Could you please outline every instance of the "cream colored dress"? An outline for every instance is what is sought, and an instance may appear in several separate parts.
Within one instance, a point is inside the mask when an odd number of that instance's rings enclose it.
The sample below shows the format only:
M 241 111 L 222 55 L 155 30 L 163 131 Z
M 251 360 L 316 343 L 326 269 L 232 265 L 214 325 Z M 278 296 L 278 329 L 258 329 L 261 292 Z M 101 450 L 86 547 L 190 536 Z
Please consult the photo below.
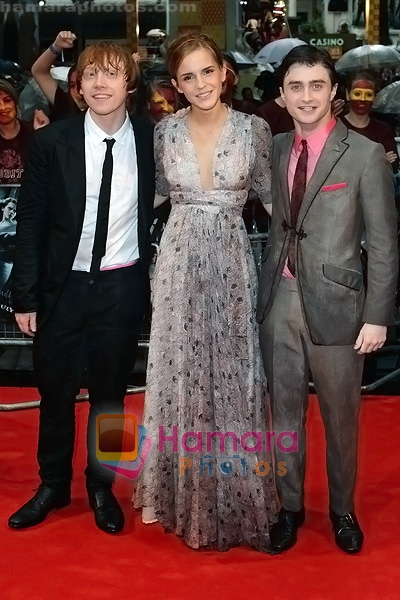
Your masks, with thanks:
M 202 191 L 196 154 L 187 123 L 187 109 L 160 122 L 155 131 L 155 149 L 158 193 L 170 196 L 172 208 L 163 236 L 155 273 L 153 314 L 148 362 L 144 425 L 154 445 L 137 483 L 135 507 L 154 507 L 156 519 L 168 530 L 176 532 L 192 548 L 213 548 L 224 550 L 237 545 L 248 545 L 268 552 L 270 526 L 276 515 L 276 501 L 270 454 L 265 448 L 265 434 L 269 429 L 266 382 L 262 366 L 255 315 L 257 276 L 249 239 L 242 218 L 242 211 L 251 187 L 258 193 L 263 202 L 270 202 L 270 158 L 271 136 L 268 125 L 260 118 L 230 110 L 215 151 L 213 167 L 214 190 Z M 262 432 L 263 450 L 247 451 L 256 441 L 247 432 Z M 232 433 L 223 440 L 221 435 L 207 447 L 207 432 Z M 162 444 L 164 435 L 173 439 Z M 236 435 L 237 447 L 232 443 Z

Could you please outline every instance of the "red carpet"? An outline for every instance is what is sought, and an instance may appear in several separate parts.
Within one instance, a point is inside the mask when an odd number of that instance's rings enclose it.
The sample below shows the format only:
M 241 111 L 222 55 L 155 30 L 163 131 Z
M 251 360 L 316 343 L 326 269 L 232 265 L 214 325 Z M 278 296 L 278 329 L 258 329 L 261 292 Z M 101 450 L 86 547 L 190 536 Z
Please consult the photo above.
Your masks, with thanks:
M 124 532 L 114 537 L 96 529 L 86 498 L 83 475 L 85 460 L 84 440 L 87 403 L 77 405 L 77 441 L 72 506 L 52 513 L 44 523 L 29 530 L 13 531 L 7 527 L 7 517 L 29 498 L 38 483 L 35 458 L 38 415 L 37 409 L 1 413 L 0 460 L 1 497 L 0 512 L 0 597 L 5 600 L 201 600 L 251 600 L 256 599 L 279 600 L 400 600 L 400 449 L 400 397 L 364 397 L 361 418 L 360 480 L 357 491 L 357 513 L 367 539 L 361 555 L 347 556 L 336 549 L 327 516 L 327 498 L 322 427 L 315 398 L 311 400 L 309 414 L 309 454 L 306 503 L 307 516 L 305 525 L 301 528 L 297 545 L 288 552 L 278 556 L 265 555 L 246 548 L 233 549 L 226 553 L 206 551 L 197 552 L 187 548 L 174 534 L 165 534 L 159 525 L 145 526 L 130 506 L 131 482 L 118 476 L 115 491 L 123 507 L 127 522 Z M 18 394 L 22 400 L 37 400 L 36 390 L 0 388 L 0 403 L 13 402 Z M 141 396 L 128 396 L 129 411 L 140 414 L 143 400 Z

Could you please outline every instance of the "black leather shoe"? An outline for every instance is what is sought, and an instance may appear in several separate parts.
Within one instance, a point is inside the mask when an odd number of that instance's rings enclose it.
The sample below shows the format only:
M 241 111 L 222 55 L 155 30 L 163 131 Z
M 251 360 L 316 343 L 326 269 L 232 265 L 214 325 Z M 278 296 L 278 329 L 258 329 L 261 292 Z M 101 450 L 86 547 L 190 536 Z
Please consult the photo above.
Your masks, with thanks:
M 111 489 L 105 488 L 99 488 L 94 490 L 88 490 L 89 504 L 94 512 L 96 525 L 102 530 L 109 533 L 117 533 L 123 529 L 124 523 L 124 515 Z
M 281 509 L 278 516 L 278 522 L 273 525 L 270 532 L 271 550 L 276 553 L 279 553 L 289 549 L 297 542 L 297 529 L 304 523 L 305 517 L 305 510 L 304 508 L 297 512 Z
M 71 503 L 70 489 L 60 492 L 41 483 L 36 494 L 16 512 L 9 518 L 8 525 L 13 528 L 26 528 L 34 526 L 45 520 L 51 510 L 65 507 Z
M 335 542 L 340 549 L 347 553 L 354 554 L 359 552 L 362 548 L 364 536 L 361 530 L 356 517 L 352 512 L 341 516 L 330 510 L 329 515 L 332 523 L 335 536 Z

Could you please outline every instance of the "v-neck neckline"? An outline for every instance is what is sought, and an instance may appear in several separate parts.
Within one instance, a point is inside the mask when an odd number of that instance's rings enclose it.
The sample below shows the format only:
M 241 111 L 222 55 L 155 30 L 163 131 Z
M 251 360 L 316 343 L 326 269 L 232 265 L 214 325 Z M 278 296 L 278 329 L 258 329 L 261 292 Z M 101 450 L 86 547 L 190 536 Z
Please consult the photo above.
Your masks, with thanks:
M 212 160 L 212 181 L 213 185 L 211 189 L 207 190 L 204 189 L 201 180 L 200 165 L 196 149 L 188 122 L 188 118 L 191 108 L 189 107 L 185 115 L 184 124 L 186 130 L 188 142 L 191 146 L 195 163 L 199 189 L 204 195 L 212 192 L 216 189 L 215 180 L 215 164 L 217 153 L 221 145 L 222 140 L 230 122 L 232 114 L 232 110 L 229 106 L 225 104 L 227 111 L 227 115 L 218 137 L 214 150 Z

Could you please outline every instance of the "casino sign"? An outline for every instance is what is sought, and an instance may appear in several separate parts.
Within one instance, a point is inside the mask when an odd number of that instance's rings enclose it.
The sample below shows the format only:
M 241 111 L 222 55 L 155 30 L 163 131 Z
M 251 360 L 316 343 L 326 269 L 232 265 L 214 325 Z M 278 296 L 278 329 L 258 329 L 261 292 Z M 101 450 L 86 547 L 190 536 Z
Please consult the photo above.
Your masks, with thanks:
M 343 34 L 339 33 L 333 34 L 323 34 L 319 35 L 314 33 L 312 34 L 304 34 L 297 36 L 301 39 L 309 44 L 328 51 L 332 58 L 336 61 L 346 52 L 351 49 L 361 45 L 361 41 L 357 39 L 356 34 Z

